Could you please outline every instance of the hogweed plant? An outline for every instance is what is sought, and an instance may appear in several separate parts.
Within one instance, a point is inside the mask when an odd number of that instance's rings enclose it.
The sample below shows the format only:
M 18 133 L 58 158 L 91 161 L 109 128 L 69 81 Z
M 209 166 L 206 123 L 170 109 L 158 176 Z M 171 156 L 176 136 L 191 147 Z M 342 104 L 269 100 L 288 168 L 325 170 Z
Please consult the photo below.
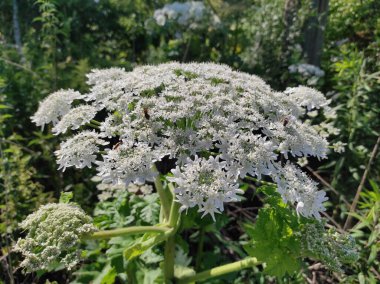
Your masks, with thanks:
M 192 283 L 254 266 L 263 267 L 265 273 L 279 277 L 299 271 L 302 267 L 302 258 L 312 258 L 320 261 L 333 271 L 343 272 L 344 265 L 356 260 L 357 256 L 354 240 L 332 228 L 326 230 L 321 214 L 325 209 L 326 193 L 296 165 L 297 159 L 317 158 L 326 159 L 329 147 L 327 136 L 337 131 L 327 122 L 334 118 L 334 113 L 324 95 L 313 89 L 301 86 L 276 92 L 258 77 L 231 70 L 228 66 L 209 63 L 168 63 L 155 66 L 140 66 L 129 73 L 119 68 L 92 71 L 88 76 L 89 92 L 83 95 L 73 90 L 61 90 L 52 94 L 42 101 L 32 120 L 41 128 L 52 122 L 54 134 L 71 134 L 55 153 L 60 169 L 96 167 L 97 177 L 103 184 L 101 196 L 106 199 L 117 191 L 144 192 L 145 197 L 155 194 L 160 198 L 152 199 L 160 208 L 158 224 L 150 226 L 130 226 L 108 230 L 95 229 L 91 218 L 67 198 L 60 203 L 45 205 L 26 219 L 20 226 L 28 231 L 27 237 L 18 241 L 16 248 L 26 259 L 20 264 L 28 271 L 52 268 L 57 262 L 71 270 L 81 259 L 79 241 L 89 239 L 105 239 L 135 235 L 141 235 L 123 248 L 123 259 L 128 273 L 128 283 L 134 283 L 129 266 L 146 251 L 163 243 L 162 283 Z M 195 209 L 202 217 L 215 219 L 226 210 L 224 205 L 244 199 L 245 183 L 258 183 L 257 192 L 264 196 L 265 205 L 259 210 L 256 222 L 244 224 L 245 235 L 243 246 L 249 257 L 201 273 L 188 266 L 186 273 L 176 273 L 176 238 L 182 231 L 181 218 Z M 322 123 L 312 124 L 316 115 L 320 115 Z

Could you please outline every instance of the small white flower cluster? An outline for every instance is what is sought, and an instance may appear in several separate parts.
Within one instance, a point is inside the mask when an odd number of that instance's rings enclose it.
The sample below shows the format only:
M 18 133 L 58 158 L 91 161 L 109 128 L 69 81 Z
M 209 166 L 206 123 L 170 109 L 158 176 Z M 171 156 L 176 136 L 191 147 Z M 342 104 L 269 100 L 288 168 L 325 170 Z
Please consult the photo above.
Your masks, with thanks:
M 19 239 L 15 247 L 15 252 L 21 252 L 25 258 L 20 265 L 28 271 L 34 271 L 42 269 L 48 269 L 55 264 L 62 264 L 70 270 L 80 261 L 80 250 L 78 250 L 78 246 L 82 238 L 91 234 L 97 230 L 92 224 L 92 219 L 81 209 L 75 205 L 59 203 L 60 204 L 48 204 L 43 206 L 37 211 L 27 217 L 19 226 L 28 231 L 27 237 Z
M 316 191 L 317 184 L 313 181 L 303 172 L 299 168 L 289 163 L 280 170 L 275 179 L 278 187 L 278 191 L 281 195 L 285 203 L 297 204 L 296 211 L 300 214 L 306 217 L 314 217 L 320 220 L 320 212 L 325 210 L 323 204 L 327 199 L 325 191 Z
M 319 78 L 324 76 L 325 74 L 325 72 L 317 66 L 309 64 L 303 63 L 299 63 L 301 64 L 294 64 L 289 66 L 288 69 L 290 73 L 297 73 L 305 77 L 317 77 Z
M 203 2 L 199 1 L 190 1 L 186 2 L 175 2 L 168 4 L 166 4 L 163 8 L 155 10 L 154 16 L 153 16 L 159 26 L 164 26 L 167 21 L 174 21 L 180 25 L 185 27 L 196 28 L 208 16 L 212 16 L 214 22 L 216 23 L 220 20 L 218 18 L 207 10 Z
M 347 146 L 347 143 L 344 143 L 340 141 L 337 142 L 332 145 L 333 150 L 337 153 L 341 153 L 345 152 L 345 146 Z
M 56 124 L 59 120 L 59 118 L 66 114 L 70 111 L 72 102 L 77 99 L 81 99 L 81 95 L 79 92 L 71 90 L 60 90 L 54 93 L 53 93 L 40 103 L 39 108 L 35 115 L 31 117 L 32 121 L 38 126 L 44 127 L 45 124 L 51 123 Z
M 53 132 L 56 134 L 64 133 L 69 129 L 75 130 L 89 122 L 94 118 L 98 110 L 94 107 L 89 105 L 82 105 L 71 110 L 61 118 L 61 120 L 57 123 L 53 129 Z
M 70 110 L 71 118 L 63 118 L 57 125 L 57 134 L 68 128 L 75 129 L 87 122 L 95 115 L 94 109 L 101 113 L 98 117 L 104 117 L 96 131 L 78 130 L 78 134 L 64 142 L 56 153 L 61 168 L 73 166 L 80 168 L 96 164 L 98 175 L 104 183 L 117 184 L 142 183 L 153 180 L 158 173 L 151 167 L 157 162 L 171 160 L 175 165 L 170 180 L 175 183 L 176 198 L 184 210 L 197 206 L 200 212 L 213 216 L 223 210 L 223 203 L 237 201 L 241 192 L 237 180 L 248 175 L 261 179 L 265 174 L 277 182 L 279 191 L 284 200 L 295 205 L 298 213 L 304 216 L 320 218 L 319 212 L 324 210 L 325 193 L 297 167 L 293 166 L 285 160 L 311 157 L 326 158 L 328 144 L 326 137 L 330 130 L 321 125 L 314 125 L 302 119 L 310 112 L 331 112 L 326 99 L 319 91 L 305 87 L 289 88 L 284 92 L 275 92 L 258 77 L 232 70 L 228 66 L 209 63 L 182 64 L 173 62 L 154 66 L 140 66 L 129 72 L 116 68 L 94 71 L 88 75 L 88 82 L 91 86 L 90 92 L 83 96 L 88 105 Z M 49 97 L 45 101 L 52 105 L 59 100 Z M 109 148 L 104 148 L 108 141 L 115 143 Z M 40 109 L 34 118 L 45 115 Z M 83 109 L 91 109 L 85 116 Z M 53 105 L 53 109 L 59 109 L 60 105 Z
M 227 163 L 211 156 L 207 159 L 195 156 L 194 160 L 188 159 L 185 165 L 181 169 L 178 165 L 176 169 L 172 170 L 174 176 L 168 178 L 168 180 L 178 185 L 174 190 L 178 200 L 182 205 L 180 209 L 182 211 L 195 206 L 199 206 L 199 212 L 204 212 L 203 215 L 210 214 L 215 221 L 214 213 L 219 213 L 224 210 L 224 202 L 240 201 L 240 197 L 237 195 L 243 193 L 236 182 L 236 176 L 234 172 L 226 171 Z
M 74 166 L 77 168 L 91 167 L 91 163 L 95 163 L 96 159 L 96 155 L 99 151 L 99 145 L 107 145 L 108 143 L 100 138 L 98 133 L 91 131 L 83 131 L 75 136 L 70 138 L 61 144 L 61 148 L 54 153 L 57 157 L 57 162 L 59 166 L 58 170 L 63 169 L 64 172 L 67 167 Z

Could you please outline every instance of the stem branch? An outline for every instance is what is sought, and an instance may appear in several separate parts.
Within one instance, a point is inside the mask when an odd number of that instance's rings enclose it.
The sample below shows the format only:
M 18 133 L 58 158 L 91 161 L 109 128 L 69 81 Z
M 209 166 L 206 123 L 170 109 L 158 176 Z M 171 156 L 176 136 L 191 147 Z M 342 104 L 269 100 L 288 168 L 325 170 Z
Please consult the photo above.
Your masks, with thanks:
M 247 268 L 260 264 L 260 263 L 257 259 L 253 257 L 249 257 L 249 258 L 228 264 L 213 268 L 190 276 L 186 276 L 182 278 L 178 279 L 177 283 L 179 284 L 183 284 L 192 283 L 196 281 L 200 281 L 213 278 L 244 269 Z
M 135 227 L 130 227 L 111 230 L 99 231 L 92 234 L 92 235 L 86 238 L 91 239 L 104 239 L 125 235 L 140 234 L 149 233 L 147 232 L 164 233 L 171 230 L 167 227 L 149 226 L 133 226 Z

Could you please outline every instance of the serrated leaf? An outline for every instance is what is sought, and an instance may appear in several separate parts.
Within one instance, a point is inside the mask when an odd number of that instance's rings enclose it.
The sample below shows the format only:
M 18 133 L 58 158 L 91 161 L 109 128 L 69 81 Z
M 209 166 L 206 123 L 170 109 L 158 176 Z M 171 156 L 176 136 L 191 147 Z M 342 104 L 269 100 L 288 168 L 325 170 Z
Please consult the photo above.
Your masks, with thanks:
M 257 221 L 254 225 L 249 224 L 245 224 L 244 227 L 247 234 L 252 239 L 251 243 L 244 246 L 244 248 L 250 256 L 256 257 L 258 260 L 266 263 L 266 267 L 264 271 L 268 274 L 274 276 L 281 277 L 287 274 L 292 274 L 301 268 L 301 263 L 299 258 L 300 252 L 300 244 L 298 239 L 294 234 L 293 230 L 298 225 L 297 218 L 289 209 L 278 203 L 278 207 L 270 208 L 272 207 L 260 209 Z
M 70 201 L 73 197 L 73 193 L 71 192 L 62 192 L 59 199 L 59 203 L 69 203 Z

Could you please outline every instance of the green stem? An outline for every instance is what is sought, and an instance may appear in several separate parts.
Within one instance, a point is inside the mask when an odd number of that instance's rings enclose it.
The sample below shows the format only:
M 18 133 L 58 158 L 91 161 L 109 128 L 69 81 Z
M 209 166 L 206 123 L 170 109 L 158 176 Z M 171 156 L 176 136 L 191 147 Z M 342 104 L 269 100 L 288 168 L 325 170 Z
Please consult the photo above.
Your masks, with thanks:
M 98 125 L 91 123 L 87 123 L 87 125 L 95 129 L 99 129 L 99 125 Z
M 170 228 L 162 226 L 163 227 L 153 226 L 133 226 L 135 227 L 130 227 L 111 230 L 99 231 L 92 234 L 92 235 L 86 238 L 91 239 L 104 239 L 125 235 L 140 234 L 149 233 L 147 232 L 156 233 L 165 233 L 172 230 Z
M 199 270 L 202 258 L 204 243 L 205 231 L 206 230 L 202 227 L 199 232 L 199 236 L 197 252 L 195 263 L 195 271 L 197 271 Z
M 254 181 L 255 182 L 260 183 L 264 185 L 276 185 L 275 183 L 269 182 L 268 182 L 261 180 L 248 176 L 244 177 L 248 180 Z
M 164 250 L 164 270 L 165 284 L 171 283 L 174 278 L 174 274 L 175 254 L 175 235 L 172 235 L 166 240 Z
M 160 200 L 161 204 L 161 211 L 163 211 L 163 216 L 165 220 L 169 220 L 171 203 L 172 198 L 171 193 L 169 190 L 164 189 L 164 188 L 160 179 L 160 175 L 155 165 L 152 166 L 153 170 L 157 172 L 157 176 L 154 182 L 156 190 L 159 195 Z
M 261 263 L 257 261 L 257 259 L 253 257 L 249 257 L 249 258 L 228 264 L 213 268 L 212 269 L 201 272 L 194 275 L 182 277 L 175 283 L 182 284 L 192 283 L 196 281 L 201 281 L 213 278 L 244 269 L 247 268 L 260 264 Z
M 126 269 L 128 284 L 135 284 L 137 283 L 136 279 L 135 274 L 136 269 L 134 264 L 133 261 L 128 263 Z
M 180 204 L 174 200 L 173 200 L 171 208 L 168 226 L 173 228 L 173 232 L 165 242 L 164 255 L 164 272 L 165 284 L 170 283 L 174 278 L 175 251 L 175 234 L 178 229 L 180 221 L 180 211 L 179 213 Z
M 179 211 L 181 204 L 173 200 L 171 208 L 170 213 L 169 221 L 167 225 L 170 227 L 175 229 L 175 232 L 178 228 L 180 217 L 180 211 Z
M 93 119 L 89 122 L 91 123 L 95 125 L 101 126 L 100 125 L 102 124 L 98 121 Z

